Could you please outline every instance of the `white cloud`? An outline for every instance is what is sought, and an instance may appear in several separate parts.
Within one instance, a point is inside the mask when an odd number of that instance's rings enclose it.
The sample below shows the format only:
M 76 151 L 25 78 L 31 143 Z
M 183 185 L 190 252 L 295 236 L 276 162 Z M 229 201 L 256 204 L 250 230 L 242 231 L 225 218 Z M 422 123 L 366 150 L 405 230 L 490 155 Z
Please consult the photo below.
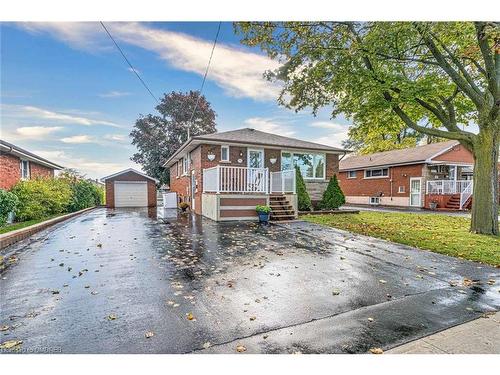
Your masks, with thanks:
M 247 126 L 254 129 L 266 132 L 280 135 L 285 136 L 292 136 L 295 134 L 295 130 L 288 125 L 277 122 L 275 120 L 268 118 L 262 118 L 257 117 L 253 118 L 245 119 L 244 124 Z
M 118 91 L 108 91 L 110 92 L 100 94 L 97 96 L 104 98 L 117 98 L 131 95 L 132 94 L 128 92 Z
M 62 129 L 62 127 L 54 127 L 34 126 L 30 126 L 28 127 L 21 127 L 16 129 L 16 133 L 23 138 L 37 138 L 46 136 L 54 132 L 58 131 Z
M 74 144 L 93 143 L 95 142 L 94 138 L 88 135 L 73 135 L 75 136 L 65 137 L 60 140 L 64 143 Z
M 155 53 L 170 65 L 182 70 L 195 73 L 202 76 L 205 71 L 212 47 L 213 41 L 198 38 L 182 33 L 152 27 L 142 23 L 115 22 L 105 24 L 115 39 Z M 263 55 L 247 51 L 235 46 L 219 42 L 214 53 L 208 78 L 222 88 L 230 95 L 237 97 L 248 97 L 260 100 L 275 100 L 279 92 L 279 86 L 264 79 L 262 74 L 267 70 L 273 70 L 279 67 L 279 63 Z M 30 32 L 46 32 L 75 48 L 81 49 L 94 53 L 113 46 L 98 23 L 31 23 L 20 25 Z
M 309 141 L 325 145 L 334 147 L 343 148 L 342 143 L 342 141 L 346 140 L 348 137 L 348 132 L 347 130 L 343 132 L 334 132 L 324 136 L 313 138 L 308 138 Z
M 331 131 L 333 133 L 341 133 L 346 131 L 349 126 L 350 125 L 344 125 L 327 121 L 318 121 L 317 122 L 313 122 L 310 126 L 317 128 L 327 129 Z
M 122 126 L 110 121 L 91 118 L 64 112 L 57 112 L 33 106 L 25 105 L 2 104 L 2 117 L 19 118 L 28 119 L 37 121 L 41 120 L 46 121 L 48 120 L 68 124 L 75 124 L 87 126 L 100 125 L 104 125 L 112 127 L 122 127 Z
M 128 138 L 126 135 L 120 134 L 108 134 L 104 136 L 104 139 L 111 141 L 123 143 L 128 143 Z
M 79 157 L 69 154 L 66 151 L 41 149 L 42 150 L 33 150 L 34 153 L 66 168 L 73 168 L 77 170 L 91 178 L 100 178 L 117 172 L 124 169 L 131 168 L 141 170 L 140 166 L 127 159 L 110 162 L 96 158 L 91 160 L 83 157 Z

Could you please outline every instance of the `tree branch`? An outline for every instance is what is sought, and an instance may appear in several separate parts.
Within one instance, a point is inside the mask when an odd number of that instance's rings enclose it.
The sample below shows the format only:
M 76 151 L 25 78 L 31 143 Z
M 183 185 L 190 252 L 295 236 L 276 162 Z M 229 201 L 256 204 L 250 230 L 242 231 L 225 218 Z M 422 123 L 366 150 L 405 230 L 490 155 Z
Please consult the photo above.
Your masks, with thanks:
M 443 54 L 439 50 L 439 49 L 422 25 L 416 22 L 414 25 L 417 30 L 422 36 L 424 41 L 432 54 L 441 67 L 450 77 L 457 85 L 474 103 L 478 107 L 483 107 L 484 101 L 483 97 L 477 93 L 475 89 L 470 85 L 468 81 L 459 74 L 448 62 Z
M 486 75 L 488 82 L 488 88 L 490 92 L 493 96 L 495 101 L 499 101 L 500 92 L 499 83 L 500 77 L 497 76 L 496 61 L 500 59 L 498 52 L 495 53 L 495 57 L 492 56 L 488 41 L 484 34 L 487 23 L 485 22 L 475 22 L 476 32 L 477 38 L 481 53 L 483 57 L 485 64 Z

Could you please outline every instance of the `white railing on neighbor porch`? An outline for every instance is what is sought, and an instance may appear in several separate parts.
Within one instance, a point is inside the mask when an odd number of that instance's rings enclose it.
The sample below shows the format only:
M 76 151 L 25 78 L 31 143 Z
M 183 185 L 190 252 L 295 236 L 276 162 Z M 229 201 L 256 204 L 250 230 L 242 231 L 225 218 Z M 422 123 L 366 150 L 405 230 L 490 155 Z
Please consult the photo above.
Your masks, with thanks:
M 427 181 L 427 194 L 456 194 L 460 193 L 466 189 L 466 187 L 472 182 L 469 180 L 436 180 L 432 181 Z
M 268 193 L 268 188 L 269 172 L 267 168 L 254 168 L 230 166 L 223 166 L 219 165 L 215 167 L 206 169 L 203 170 L 203 184 L 204 192 L 229 193 Z
M 270 173 L 270 193 L 295 193 L 296 189 L 295 170 L 283 170 L 285 171 L 273 172 Z
M 214 167 L 203 170 L 203 192 L 228 193 L 295 193 L 296 184 L 295 179 L 295 170 L 289 170 L 269 173 L 268 168 L 255 168 L 219 165 Z
M 441 195 L 446 194 L 460 194 L 460 208 L 461 210 L 468 200 L 472 195 L 473 191 L 473 180 L 436 180 L 434 181 L 428 181 L 427 186 L 427 194 L 437 194 Z
M 465 187 L 463 191 L 461 192 L 460 197 L 460 209 L 464 208 L 463 207 L 471 196 L 472 196 L 473 190 L 473 183 L 474 182 L 470 181 L 469 182 Z

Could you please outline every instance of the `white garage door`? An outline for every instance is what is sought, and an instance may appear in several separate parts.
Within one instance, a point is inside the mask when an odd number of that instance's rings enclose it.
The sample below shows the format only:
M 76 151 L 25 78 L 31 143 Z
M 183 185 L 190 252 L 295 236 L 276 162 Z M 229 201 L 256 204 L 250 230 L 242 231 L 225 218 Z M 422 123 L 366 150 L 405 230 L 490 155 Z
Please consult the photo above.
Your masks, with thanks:
M 148 206 L 147 186 L 147 182 L 142 182 L 137 181 L 131 182 L 118 182 L 118 181 L 114 183 L 115 207 L 144 207 Z

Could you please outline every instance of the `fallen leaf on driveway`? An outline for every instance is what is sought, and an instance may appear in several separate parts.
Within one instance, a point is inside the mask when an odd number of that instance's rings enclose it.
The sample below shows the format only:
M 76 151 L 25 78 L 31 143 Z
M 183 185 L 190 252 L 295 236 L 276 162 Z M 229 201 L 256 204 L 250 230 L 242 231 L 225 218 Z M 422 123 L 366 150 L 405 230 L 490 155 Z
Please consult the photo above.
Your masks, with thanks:
M 373 322 L 375 320 L 373 318 L 369 317 L 368 320 L 369 322 Z
M 51 293 L 54 294 L 59 294 L 60 293 L 59 290 L 52 290 Z
M 145 336 L 146 338 L 150 338 L 154 336 L 154 332 L 150 331 L 149 331 L 145 333 Z
M 251 321 L 257 320 L 256 319 L 256 317 L 254 316 L 252 316 L 248 319 Z
M 97 247 L 102 248 L 102 244 L 100 242 L 98 245 L 97 243 Z
M 332 291 L 332 295 L 336 296 L 340 294 L 340 291 L 336 289 Z
M 194 317 L 192 313 L 188 313 L 186 317 L 187 317 L 187 319 L 191 321 L 194 320 Z
M 386 280 L 380 279 L 379 282 L 383 284 L 387 283 L 386 282 Z
M 491 285 L 495 284 L 495 280 L 493 279 L 489 279 L 487 283 L 490 285 Z
M 368 351 L 370 351 L 370 353 L 375 354 L 383 354 L 383 350 L 380 348 L 372 348 Z
M 245 346 L 241 345 L 239 345 L 236 347 L 236 351 L 240 353 L 243 352 L 245 352 L 247 350 Z
M 13 348 L 22 344 L 24 342 L 21 340 L 9 340 L 0 344 L 0 349 L 9 349 Z
M 7 331 L 9 328 L 10 327 L 6 325 L 2 325 L 1 327 L 0 325 L 0 331 Z
M 208 349 L 211 345 L 211 343 L 210 342 L 206 342 L 203 344 L 203 348 L 206 349 Z
M 118 317 L 114 314 L 109 314 L 111 315 L 108 315 L 107 319 L 110 320 L 116 320 L 117 318 Z

